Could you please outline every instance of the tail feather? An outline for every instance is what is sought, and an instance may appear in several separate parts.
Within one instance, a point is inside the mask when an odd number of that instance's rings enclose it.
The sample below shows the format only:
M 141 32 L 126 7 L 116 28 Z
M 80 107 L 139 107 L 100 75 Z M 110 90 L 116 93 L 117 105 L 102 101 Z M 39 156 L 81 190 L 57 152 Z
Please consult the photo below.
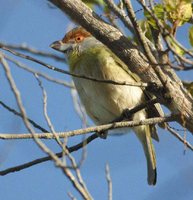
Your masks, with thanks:
M 135 130 L 136 134 L 140 140 L 142 144 L 146 158 L 147 162 L 147 166 L 148 180 L 148 184 L 151 185 L 155 185 L 157 180 L 156 163 L 156 159 L 155 152 L 152 141 L 151 137 L 150 128 L 149 126 L 141 126 L 136 129 Z
M 146 136 L 145 139 L 146 140 L 143 144 L 144 151 L 146 156 L 147 163 L 148 175 L 148 184 L 151 185 L 155 185 L 157 180 L 156 164 L 156 160 L 154 148 L 152 142 L 151 136 L 148 136 L 147 131 L 145 135 Z

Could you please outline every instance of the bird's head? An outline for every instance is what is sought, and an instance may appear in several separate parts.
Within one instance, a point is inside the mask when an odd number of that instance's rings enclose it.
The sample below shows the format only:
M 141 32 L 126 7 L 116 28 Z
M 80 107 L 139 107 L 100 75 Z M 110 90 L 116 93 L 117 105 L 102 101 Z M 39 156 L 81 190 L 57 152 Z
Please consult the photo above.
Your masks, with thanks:
M 101 43 L 96 39 L 87 31 L 83 28 L 81 27 L 77 27 L 66 33 L 66 34 L 62 40 L 59 40 L 54 42 L 49 46 L 52 48 L 58 51 L 62 52 L 67 55 L 68 58 L 72 53 L 77 53 L 79 54 L 85 50 L 89 48 L 98 45 L 96 44 L 100 45 L 103 43 Z

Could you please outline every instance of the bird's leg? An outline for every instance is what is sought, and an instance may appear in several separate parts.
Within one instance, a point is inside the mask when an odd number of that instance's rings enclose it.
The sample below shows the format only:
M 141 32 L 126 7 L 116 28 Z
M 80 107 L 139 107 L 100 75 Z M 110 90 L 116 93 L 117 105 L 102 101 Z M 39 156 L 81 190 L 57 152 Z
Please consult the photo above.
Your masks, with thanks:
M 131 120 L 133 114 L 129 111 L 131 110 L 127 108 L 125 109 L 124 109 L 121 115 L 122 119 L 122 121 L 129 120 Z
M 133 114 L 133 112 L 132 114 L 128 108 L 127 108 L 123 110 L 122 114 L 118 117 L 116 118 L 112 121 L 109 123 L 119 122 L 127 120 L 131 120 L 131 118 Z
M 106 130 L 104 131 L 100 131 L 96 132 L 99 137 L 103 139 L 106 139 L 108 134 L 108 131 Z
M 131 120 L 133 113 L 131 112 L 130 111 L 127 107 L 126 109 L 124 109 L 121 115 L 121 116 L 110 122 L 111 123 L 124 121 L 129 120 Z M 107 138 L 108 132 L 109 131 L 101 131 L 97 132 L 97 134 L 100 138 L 105 139 Z

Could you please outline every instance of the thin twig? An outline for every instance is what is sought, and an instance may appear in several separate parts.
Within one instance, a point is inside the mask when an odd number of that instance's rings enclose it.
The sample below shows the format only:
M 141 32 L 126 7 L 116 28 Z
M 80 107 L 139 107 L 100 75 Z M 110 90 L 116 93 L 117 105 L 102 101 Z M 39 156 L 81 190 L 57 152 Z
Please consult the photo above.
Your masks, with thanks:
M 82 186 L 77 180 L 74 176 L 72 172 L 67 168 L 66 167 L 58 157 L 38 138 L 35 137 L 34 133 L 35 133 L 28 120 L 26 112 L 22 102 L 19 90 L 18 90 L 9 68 L 8 64 L 4 58 L 2 54 L 0 56 L 0 60 L 5 72 L 6 77 L 10 85 L 12 91 L 15 97 L 16 101 L 21 113 L 23 121 L 26 127 L 33 137 L 33 139 L 42 151 L 49 155 L 52 159 L 57 167 L 58 167 L 62 170 L 65 175 L 83 198 L 86 199 L 93 199 L 88 191 L 88 190 L 83 187 Z
M 70 199 L 73 200 L 78 200 L 69 192 L 67 193 Z
M 106 171 L 106 178 L 108 186 L 108 200 L 112 200 L 113 199 L 112 196 L 112 180 L 110 174 L 110 169 L 108 164 L 106 164 L 105 173 Z
M 71 84 L 67 82 L 62 80 L 56 79 L 46 74 L 39 71 L 33 69 L 27 66 L 21 62 L 20 62 L 16 60 L 11 57 L 4 54 L 3 54 L 5 58 L 13 63 L 20 68 L 23 69 L 28 72 L 34 74 L 36 74 L 49 81 L 62 85 L 69 88 L 73 88 L 75 87 Z
M 108 130 L 121 128 L 126 127 L 133 127 L 143 125 L 152 125 L 154 124 L 166 122 L 173 121 L 175 120 L 177 116 L 164 116 L 166 117 L 161 117 L 149 118 L 144 120 L 126 121 L 120 122 L 116 122 L 108 124 L 90 127 L 82 129 L 79 129 L 71 131 L 63 132 L 59 132 L 57 133 L 58 137 L 63 138 L 67 137 L 71 137 L 79 135 L 82 135 L 93 132 L 99 132 Z M 33 137 L 29 134 L 0 134 L 0 139 L 32 139 Z M 37 133 L 33 135 L 37 138 L 48 139 L 53 139 L 56 137 L 51 133 Z
M 132 5 L 130 1 L 131 0 L 123 0 L 123 2 L 125 6 L 130 19 L 133 26 L 134 28 L 135 26 L 135 31 L 137 36 L 137 40 L 138 39 L 140 43 L 142 48 L 143 48 L 145 54 L 150 61 L 155 64 L 156 62 L 156 60 L 150 49 L 148 44 L 147 39 L 144 34 L 142 30 L 137 21 L 136 16 L 132 7 Z
M 42 83 L 37 74 L 35 74 L 36 80 L 37 80 L 42 92 L 43 98 L 43 110 L 44 116 L 48 126 L 50 129 L 55 138 L 56 141 L 63 150 L 64 152 L 62 141 L 61 143 L 60 139 L 56 133 L 53 125 L 49 116 L 48 117 L 47 106 L 47 95 L 46 91 L 43 86 Z
M 71 94 L 75 110 L 79 117 L 82 123 L 82 127 L 84 128 L 88 126 L 89 125 L 87 121 L 87 115 L 84 107 L 81 103 L 78 96 L 77 90 L 75 88 L 75 87 L 71 89 Z M 74 86 L 73 82 L 72 85 Z
M 20 113 L 14 109 L 10 107 L 6 104 L 0 100 L 0 105 L 2 105 L 2 107 L 3 107 L 14 114 L 22 118 L 22 117 L 21 113 Z M 31 119 L 28 118 L 28 121 L 36 128 L 43 132 L 48 132 L 46 129 L 41 126 Z
M 11 44 L 7 44 L 2 42 L 0 42 L 0 49 L 1 47 L 5 47 L 15 50 L 19 50 L 24 51 L 40 56 L 52 58 L 58 61 L 62 62 L 66 62 L 65 58 L 63 57 L 58 56 L 58 55 L 47 52 L 41 51 L 33 47 L 32 47 L 25 43 L 18 45 Z
M 74 106 L 75 109 L 79 117 L 82 122 L 82 128 L 85 128 L 89 126 L 88 122 L 87 121 L 87 117 L 85 109 L 81 103 L 79 99 L 78 94 L 76 90 L 77 89 L 71 89 L 71 93 Z M 81 159 L 80 160 L 78 164 L 79 167 L 82 166 L 83 163 L 86 159 L 87 153 L 86 144 L 82 149 Z M 83 136 L 83 141 L 85 138 L 85 136 Z
M 171 128 L 172 127 L 167 126 L 167 130 L 180 141 L 184 144 L 186 145 L 186 147 L 193 151 L 193 146 L 186 140 L 182 137 L 175 131 Z
M 32 61 L 41 65 L 51 70 L 55 71 L 68 75 L 73 76 L 79 78 L 86 79 L 88 80 L 97 82 L 102 83 L 118 85 L 131 86 L 142 87 L 146 87 L 150 84 L 148 83 L 144 83 L 140 82 L 132 83 L 124 81 L 121 82 L 112 80 L 105 80 L 97 79 L 92 77 L 84 76 L 86 75 L 81 75 L 73 73 L 70 72 L 62 69 L 57 68 L 51 65 L 45 63 L 39 60 L 27 55 L 17 52 L 5 47 L 0 47 L 1 48 L 19 57 Z
M 34 160 L 20 165 L 5 169 L 5 170 L 0 171 L 0 175 L 2 176 L 6 175 L 10 173 L 17 172 L 24 169 L 28 168 L 41 163 L 52 160 L 52 158 L 51 156 L 48 156 L 40 158 Z M 94 134 L 90 136 L 86 139 L 80 143 L 71 147 L 68 148 L 68 151 L 71 153 L 80 149 L 94 140 L 99 137 L 97 133 Z M 63 152 L 60 152 L 55 154 L 58 158 L 61 158 L 63 156 Z
M 87 190 L 86 186 L 83 180 L 79 169 L 74 158 L 73 157 L 69 152 L 67 148 L 65 143 L 63 144 L 57 134 L 52 123 L 47 111 L 47 94 L 45 89 L 41 81 L 37 75 L 35 75 L 36 78 L 42 91 L 43 99 L 43 112 L 47 123 L 51 131 L 54 136 L 56 141 L 60 146 L 63 149 L 61 150 L 65 153 L 63 155 L 67 157 L 70 161 L 72 165 L 72 169 L 74 169 L 75 170 L 78 181 L 85 190 Z M 66 166 L 66 161 L 65 164 Z
M 125 9 L 120 9 L 114 2 L 113 0 L 104 0 L 110 9 L 121 19 L 124 24 L 133 35 L 135 35 L 135 32 L 133 27 L 127 15 L 124 10 Z
M 114 120 L 113 121 L 112 123 L 119 122 L 125 120 L 125 118 L 129 119 L 132 115 L 141 110 L 147 107 L 149 107 L 157 103 L 157 99 L 155 98 L 154 98 L 150 100 L 137 106 L 130 110 L 127 110 L 127 113 L 124 112 L 122 115 Z M 29 139 L 32 137 L 28 134 L 0 134 L 0 139 Z M 73 136 L 77 134 L 82 134 L 82 132 L 80 133 L 78 132 L 84 129 L 80 129 L 75 131 L 77 132 L 75 133 L 72 131 L 67 132 L 63 133 L 58 133 L 56 134 L 60 136 L 58 137 L 69 137 Z M 45 132 L 41 134 L 40 133 L 35 136 L 41 138 L 46 139 L 53 139 L 52 135 L 47 131 L 43 131 Z M 6 105 L 5 104 L 5 108 L 8 107 L 8 110 L 14 113 L 17 112 L 17 113 L 21 118 L 21 114 L 18 113 L 18 112 L 10 108 Z M 1 100 L 0 102 L 1 104 Z M 125 115 L 126 113 L 126 117 Z

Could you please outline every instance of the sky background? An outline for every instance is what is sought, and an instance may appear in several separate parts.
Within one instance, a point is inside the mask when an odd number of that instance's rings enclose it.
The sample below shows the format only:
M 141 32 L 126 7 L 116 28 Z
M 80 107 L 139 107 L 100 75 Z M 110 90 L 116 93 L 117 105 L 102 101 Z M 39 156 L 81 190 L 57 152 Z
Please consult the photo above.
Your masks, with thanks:
M 87 157 L 81 169 L 82 175 L 87 186 L 94 199 L 107 199 L 107 185 L 105 177 L 105 164 L 109 162 L 113 186 L 113 199 L 118 200 L 126 200 L 130 199 L 135 200 L 168 200 L 172 199 L 181 200 L 189 200 L 193 199 L 193 154 L 188 149 L 184 155 L 184 145 L 167 132 L 159 129 L 160 143 L 154 142 L 157 158 L 157 166 L 158 178 L 156 186 L 152 187 L 147 184 L 146 177 L 146 162 L 140 144 L 133 133 L 118 137 L 110 137 L 106 140 L 98 139 L 87 146 Z M 48 47 L 54 40 L 61 39 L 69 27 L 71 27 L 68 17 L 57 9 L 49 5 L 46 0 L 0 0 L 0 41 L 10 44 L 18 44 L 25 43 L 38 49 L 56 53 Z M 73 188 L 71 184 L 59 169 L 54 166 L 53 162 L 47 162 L 22 171 L 10 174 L 6 176 L 0 177 L 0 199 L 5 200 L 40 200 L 44 199 L 49 200 L 60 200 L 69 199 L 66 192 L 70 191 L 77 199 L 81 199 L 79 195 Z M 81 122 L 73 106 L 70 90 L 62 86 L 51 83 L 45 80 L 41 79 L 48 95 L 48 112 L 55 127 L 56 131 L 66 131 L 81 128 Z M 42 112 L 43 108 L 42 103 L 42 94 L 37 82 L 32 75 L 18 68 L 14 65 L 10 64 L 11 71 L 17 85 L 21 92 L 23 102 L 27 111 L 28 116 L 43 126 L 47 128 Z M 36 145 L 33 141 L 17 140 L 15 141 L 0 141 L 0 170 L 30 161 L 45 155 Z M 27 133 L 22 120 L 10 113 L 0 106 L 0 133 Z M 3 69 L 0 66 L 0 100 L 12 107 L 18 109 L 10 88 L 5 78 Z M 70 77 L 47 69 L 32 62 L 16 58 L 28 65 L 32 68 L 48 74 L 56 78 L 71 81 Z M 59 68 L 68 69 L 64 63 L 53 61 L 55 60 L 33 56 Z M 188 26 L 178 31 L 178 39 L 186 45 L 187 33 Z M 54 141 L 44 141 L 55 153 L 60 150 Z M 178 74 L 186 80 L 193 80 L 192 71 Z M 78 143 L 82 137 L 69 138 L 69 146 Z M 81 160 L 81 151 L 72 154 L 77 160 Z M 187 139 L 192 143 L 192 136 L 188 132 Z M 135 9 L 140 9 L 136 4 Z

